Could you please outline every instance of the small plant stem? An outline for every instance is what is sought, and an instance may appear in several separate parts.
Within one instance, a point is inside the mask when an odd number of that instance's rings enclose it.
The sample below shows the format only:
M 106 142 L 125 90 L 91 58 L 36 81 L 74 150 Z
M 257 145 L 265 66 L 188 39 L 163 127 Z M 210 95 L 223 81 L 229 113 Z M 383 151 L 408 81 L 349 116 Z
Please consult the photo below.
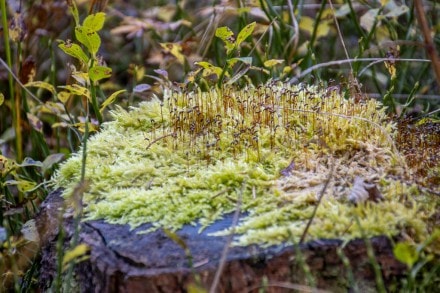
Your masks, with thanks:
M 86 171 L 87 149 L 87 141 L 89 134 L 89 130 L 88 126 L 89 120 L 89 114 L 87 113 L 85 125 L 85 132 L 83 138 L 82 160 L 80 181 L 78 184 L 79 187 L 77 193 L 72 195 L 74 197 L 81 197 L 81 199 L 73 199 L 79 202 L 77 209 L 76 214 L 74 221 L 74 232 L 70 247 L 73 250 L 78 244 L 79 240 L 80 228 L 80 224 L 82 217 L 82 198 L 85 186 L 86 186 L 85 175 Z M 66 285 L 64 292 L 71 292 L 70 290 L 71 280 L 73 276 L 74 262 L 71 262 L 68 269 L 65 283 Z
M 96 87 L 91 80 L 90 90 L 91 94 L 91 98 L 93 110 L 98 120 L 100 125 L 102 124 L 103 120 L 101 113 L 100 114 L 97 98 L 96 91 Z
M 303 243 L 310 227 L 316 214 L 318 208 L 321 202 L 329 183 L 331 180 L 333 176 L 334 166 L 335 164 L 333 159 L 331 165 L 330 170 L 328 176 L 320 193 L 318 199 L 311 216 L 306 226 L 300 239 L 299 244 Z
M 14 87 L 13 77 L 11 71 L 8 75 L 9 92 L 11 101 L 13 127 L 15 131 L 16 161 L 22 161 L 23 156 L 22 143 L 22 139 L 20 119 L 20 101 L 16 99 Z M 9 40 L 9 35 L 6 4 L 6 0 L 0 0 L 0 6 L 2 13 L 2 21 L 4 41 L 4 46 L 6 57 L 6 61 L 9 68 L 12 68 L 12 63 L 11 50 Z
M 414 3 L 416 14 L 425 42 L 425 48 L 428 56 L 431 60 L 434 73 L 435 73 L 438 85 L 440 88 L 440 60 L 437 53 L 436 48 L 431 35 L 431 30 L 429 26 L 423 6 L 422 0 L 415 0 Z
M 366 246 L 367 255 L 373 268 L 375 276 L 377 289 L 377 292 L 384 293 L 388 292 L 387 291 L 384 284 L 382 276 L 381 269 L 377 261 L 375 256 L 373 247 L 370 240 L 366 235 L 364 230 L 361 225 L 358 217 L 355 215 L 354 219 L 360 230 L 361 234 Z
M 219 266 L 215 274 L 213 282 L 209 291 L 209 293 L 213 293 L 217 292 L 217 287 L 220 281 L 220 278 L 225 265 L 227 260 L 227 256 L 229 251 L 230 245 L 233 239 L 236 227 L 238 223 L 240 215 L 242 200 L 244 189 L 247 181 L 244 181 L 240 190 L 238 196 L 236 207 L 233 217 L 230 234 L 226 242 L 219 262 Z
M 326 1 L 322 1 L 321 6 L 316 17 L 315 23 L 309 45 L 309 53 L 311 52 L 317 38 L 318 27 L 323 13 L 325 9 L 326 5 Z

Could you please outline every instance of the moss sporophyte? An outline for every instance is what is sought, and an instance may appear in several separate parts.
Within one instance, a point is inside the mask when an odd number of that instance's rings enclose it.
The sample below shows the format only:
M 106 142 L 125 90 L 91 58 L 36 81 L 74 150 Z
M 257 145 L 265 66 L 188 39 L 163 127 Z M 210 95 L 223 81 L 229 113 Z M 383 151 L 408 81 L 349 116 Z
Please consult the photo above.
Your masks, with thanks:
M 300 238 L 316 204 L 318 195 L 329 175 L 330 164 L 333 169 L 329 183 L 308 233 L 308 239 L 327 238 L 351 239 L 361 236 L 361 229 L 368 235 L 396 235 L 404 228 L 418 239 L 427 235 L 425 220 L 434 208 L 426 204 L 415 185 L 409 184 L 410 173 L 394 145 L 394 125 L 388 121 L 384 110 L 379 102 L 372 100 L 361 102 L 343 98 L 337 91 L 302 85 L 293 85 L 274 82 L 257 87 L 213 89 L 209 92 L 174 92 L 166 89 L 163 100 L 153 99 L 127 111 L 120 108 L 112 112 L 114 119 L 104 124 L 101 132 L 90 138 L 87 150 L 86 177 L 90 184 L 84 195 L 86 219 L 104 219 L 110 223 L 129 224 L 132 228 L 151 222 L 153 230 L 161 227 L 176 230 L 187 224 L 201 223 L 205 227 L 236 209 L 238 197 L 242 200 L 241 208 L 245 213 L 236 230 L 235 245 L 249 244 L 272 245 Z M 65 196 L 69 196 L 79 181 L 82 159 L 80 151 L 63 164 L 54 178 L 57 187 L 63 187 Z M 377 203 L 370 201 L 355 205 L 347 200 L 356 178 L 361 178 L 377 187 L 383 199 Z M 228 234 L 227 229 L 214 235 Z M 359 218 L 360 226 L 356 224 L 355 217 Z

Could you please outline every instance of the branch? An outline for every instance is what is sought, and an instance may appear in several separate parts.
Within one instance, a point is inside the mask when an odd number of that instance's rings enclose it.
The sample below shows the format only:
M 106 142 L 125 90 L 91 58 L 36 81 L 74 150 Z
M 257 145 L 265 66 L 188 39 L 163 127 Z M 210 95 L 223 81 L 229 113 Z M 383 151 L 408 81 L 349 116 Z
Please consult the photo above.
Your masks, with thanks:
M 440 61 L 434 44 L 432 38 L 431 34 L 431 30 L 429 26 L 423 6 L 422 0 L 415 0 L 414 3 L 416 15 L 425 41 L 425 45 L 426 51 L 428 56 L 432 62 L 433 71 L 435 73 L 438 85 L 440 88 Z

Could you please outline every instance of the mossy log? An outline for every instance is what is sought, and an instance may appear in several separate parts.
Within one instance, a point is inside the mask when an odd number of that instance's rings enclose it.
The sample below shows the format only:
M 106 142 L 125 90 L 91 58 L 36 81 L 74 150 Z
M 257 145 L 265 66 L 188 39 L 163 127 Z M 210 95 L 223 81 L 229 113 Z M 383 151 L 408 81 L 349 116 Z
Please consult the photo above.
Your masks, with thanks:
M 187 292 L 190 286 L 201 286 L 209 290 L 220 264 L 224 248 L 228 243 L 228 237 L 214 237 L 207 234 L 226 228 L 232 224 L 232 214 L 212 225 L 199 233 L 199 227 L 187 226 L 176 232 L 188 248 L 187 252 L 161 230 L 146 234 L 138 234 L 139 229 L 145 229 L 146 225 L 131 231 L 128 225 L 115 225 L 99 220 L 81 222 L 80 242 L 90 246 L 89 258 L 75 266 L 75 276 L 79 292 Z M 259 288 L 266 286 L 268 292 L 282 292 L 313 287 L 336 292 L 358 287 L 363 293 L 367 288 L 374 288 L 376 278 L 364 240 L 355 240 L 344 244 L 339 240 L 319 240 L 296 246 L 288 244 L 263 248 L 255 245 L 244 247 L 229 247 L 224 267 L 215 292 L 257 292 Z M 56 275 L 57 253 L 56 248 L 59 226 L 59 219 L 63 219 L 63 226 L 66 232 L 65 243 L 66 248 L 74 230 L 74 222 L 71 216 L 59 216 L 63 202 L 59 192 L 55 191 L 47 197 L 37 218 L 37 227 L 40 234 L 42 249 L 40 280 L 42 289 L 48 288 Z M 388 284 L 405 273 L 406 267 L 393 257 L 391 242 L 387 237 L 375 237 L 369 240 L 374 250 L 375 258 L 381 269 L 381 278 Z

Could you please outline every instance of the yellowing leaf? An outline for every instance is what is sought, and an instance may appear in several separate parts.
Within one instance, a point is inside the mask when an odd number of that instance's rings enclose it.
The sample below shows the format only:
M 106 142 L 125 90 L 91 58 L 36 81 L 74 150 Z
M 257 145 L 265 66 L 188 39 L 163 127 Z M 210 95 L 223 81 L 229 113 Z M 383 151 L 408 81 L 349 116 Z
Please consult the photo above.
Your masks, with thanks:
M 13 171 L 18 167 L 16 163 L 13 159 L 10 159 L 2 155 L 0 155 L 0 174 L 4 177 L 9 173 Z
M 89 69 L 89 76 L 90 80 L 95 81 L 93 82 L 98 81 L 105 78 L 109 78 L 110 77 L 112 73 L 112 69 L 108 67 L 102 66 L 95 66 Z
M 48 101 L 46 103 L 40 106 L 38 111 L 41 113 L 46 113 L 58 115 L 64 111 L 64 108 L 62 104 L 54 102 Z
M 59 101 L 60 101 L 64 104 L 66 103 L 71 96 L 71 94 L 70 93 L 66 91 L 61 91 L 63 92 L 58 93 L 57 97 Z
M 102 29 L 103 27 L 106 15 L 105 13 L 101 12 L 98 13 L 89 15 L 85 18 L 83 22 L 83 27 L 85 27 L 91 30 L 92 31 L 96 32 Z
M 251 65 L 252 63 L 252 57 L 239 57 L 235 58 L 232 58 L 227 60 L 227 62 L 230 67 L 234 66 L 236 62 L 242 62 L 246 64 Z
M 315 20 L 311 18 L 306 16 L 302 16 L 299 25 L 300 29 L 306 32 L 312 36 L 313 32 L 315 24 Z M 316 36 L 318 38 L 324 37 L 328 35 L 330 31 L 330 21 L 325 20 L 321 20 L 318 25 Z
M 15 185 L 20 192 L 26 192 L 31 191 L 35 188 L 37 184 L 36 183 L 32 181 L 29 181 L 22 179 L 18 180 L 8 180 L 4 182 L 4 185 L 8 186 Z
M 228 27 L 224 26 L 216 29 L 215 36 L 221 39 L 225 44 L 226 50 L 228 55 L 235 47 L 235 41 L 234 34 Z
M 281 64 L 285 61 L 282 59 L 271 59 L 266 61 L 265 60 L 264 65 L 265 67 L 269 67 L 269 68 L 274 66 L 277 65 Z
M 310 17 L 306 16 L 302 16 L 299 25 L 300 29 L 306 32 L 311 35 L 313 33 L 314 25 L 314 20 Z
M 60 86 L 60 88 L 64 88 L 65 89 L 72 94 L 87 97 L 90 101 L 90 92 L 88 89 L 77 84 L 73 84 L 73 85 Z
M 64 255 L 63 260 L 63 267 L 64 267 L 69 263 L 79 258 L 80 257 L 85 255 L 91 249 L 85 244 L 81 243 L 72 249 L 67 251 Z
M 113 103 L 118 95 L 126 91 L 127 90 L 120 90 L 115 92 L 101 104 L 100 112 L 101 112 L 109 105 Z
M 61 127 L 66 128 L 70 126 L 70 124 L 65 122 L 56 122 L 58 123 L 54 123 L 50 126 L 53 128 L 56 128 Z
M 398 243 L 397 243 L 393 249 L 393 252 L 395 256 L 400 262 L 405 263 L 409 267 L 411 268 L 417 261 L 419 257 L 418 253 L 415 246 L 414 246 L 409 243 L 400 242 Z
M 168 53 L 172 54 L 181 64 L 184 64 L 185 62 L 185 57 L 182 53 L 182 46 L 176 43 L 160 43 L 161 47 Z
M 29 122 L 33 129 L 37 131 L 38 132 L 43 133 L 43 122 L 36 116 L 30 113 L 26 113 L 27 118 Z
M 73 71 L 71 74 L 72 78 L 74 78 L 77 82 L 83 86 L 88 85 L 89 83 L 89 74 L 85 72 L 79 71 Z
M 101 39 L 98 34 L 94 31 L 86 27 L 78 26 L 75 29 L 75 35 L 78 41 L 84 45 L 93 56 L 95 56 L 101 44 Z
M 58 45 L 58 46 L 62 51 L 68 55 L 73 57 L 77 59 L 84 64 L 87 64 L 88 60 L 88 58 L 87 56 L 79 45 L 77 44 L 72 43 L 68 42 L 63 42 Z
M 81 133 L 85 133 L 86 125 L 85 123 L 76 123 L 72 125 L 77 128 Z M 93 132 L 98 130 L 98 127 L 96 125 L 89 122 L 87 124 L 88 130 L 89 132 Z
M 239 47 L 242 42 L 250 36 L 253 32 L 255 28 L 256 22 L 252 22 L 244 27 L 239 33 L 236 40 L 235 45 L 237 47 Z
M 292 67 L 290 66 L 285 66 L 283 69 L 283 75 L 290 74 L 288 73 L 292 72 Z
M 395 62 L 391 61 L 385 61 L 384 63 L 386 68 L 390 74 L 391 75 L 391 79 L 395 79 L 396 75 L 396 71 Z
M 50 84 L 46 82 L 38 81 L 32 81 L 34 82 L 30 82 L 24 85 L 27 87 L 35 87 L 45 89 L 49 91 L 54 95 L 56 94 L 56 91 L 54 87 Z
M 200 67 L 200 68 L 193 70 L 195 71 L 190 71 L 186 76 L 186 81 L 189 82 L 194 82 L 196 77 L 203 68 Z
M 194 283 L 189 283 L 187 287 L 187 289 L 188 293 L 208 293 L 207 289 L 204 288 Z
M 222 68 L 215 66 L 209 63 L 209 62 L 202 61 L 200 62 L 196 62 L 195 64 L 200 66 L 204 69 L 203 71 L 203 75 L 204 77 L 209 76 L 213 74 L 215 74 L 219 77 L 220 77 L 223 70 Z
M 4 97 L 3 93 L 0 92 L 0 107 L 4 102 Z

